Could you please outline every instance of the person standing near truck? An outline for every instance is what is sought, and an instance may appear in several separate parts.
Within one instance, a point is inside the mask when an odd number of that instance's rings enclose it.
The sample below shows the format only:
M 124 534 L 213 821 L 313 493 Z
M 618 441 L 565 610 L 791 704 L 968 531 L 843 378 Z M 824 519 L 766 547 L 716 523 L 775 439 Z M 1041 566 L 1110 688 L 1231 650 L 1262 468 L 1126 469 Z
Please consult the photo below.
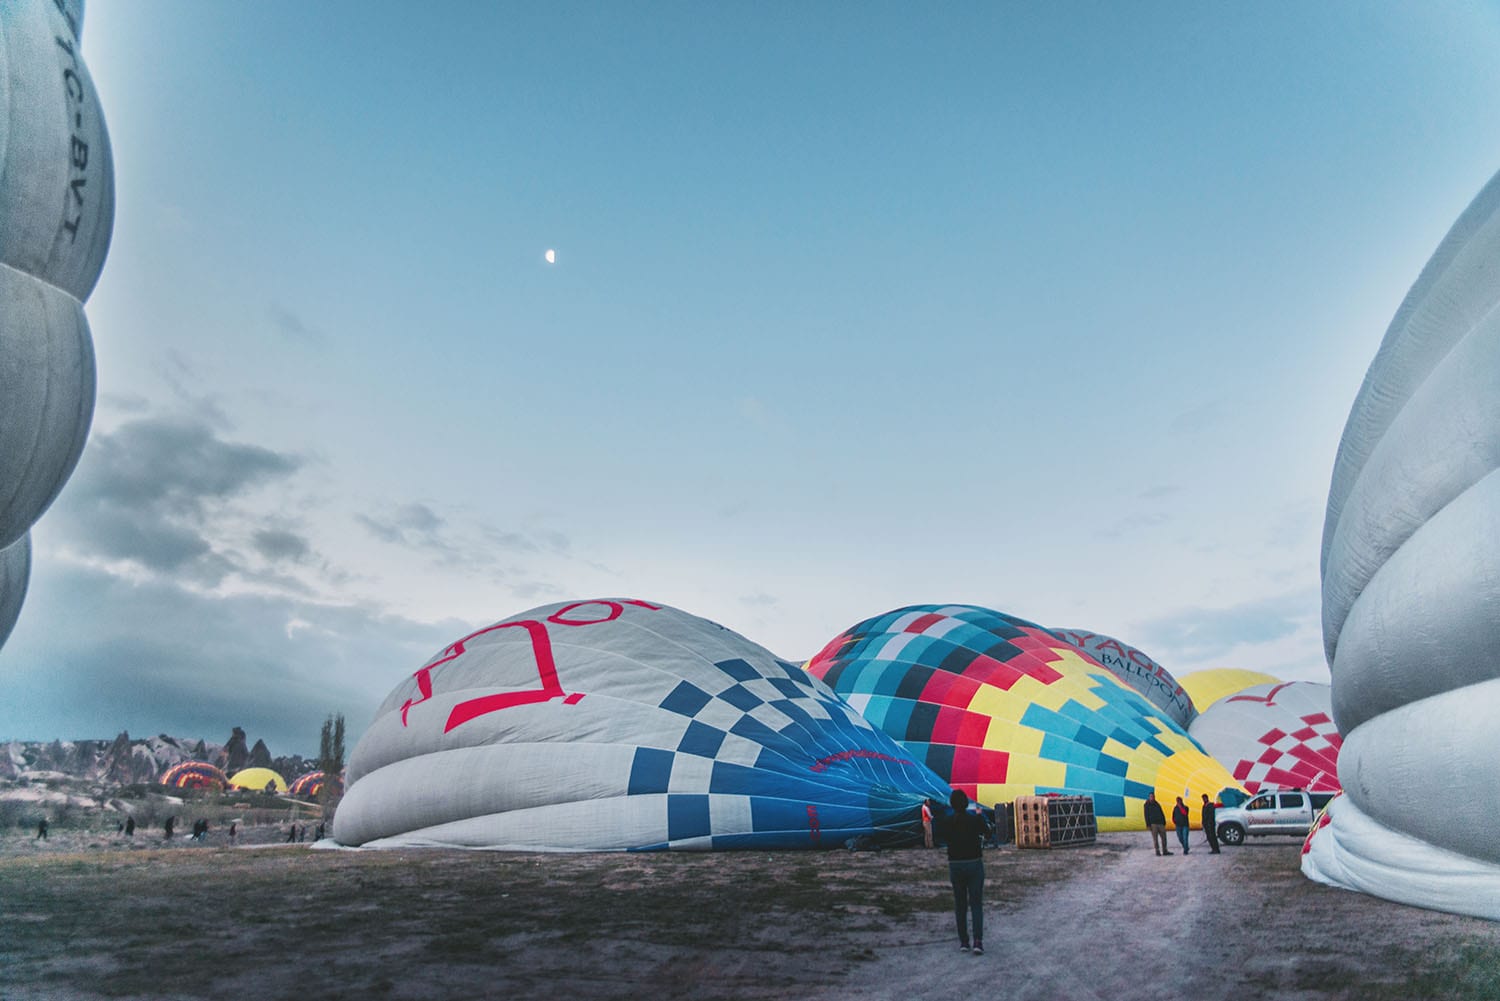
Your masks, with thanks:
M 1172 814 L 1172 820 L 1184 855 L 1190 853 L 1190 818 L 1188 809 L 1182 797 L 1178 796 Z
M 1215 854 L 1220 853 L 1220 849 L 1216 829 L 1216 814 L 1217 804 L 1206 794 L 1202 794 L 1201 820 L 1202 828 L 1209 844 L 1209 852 Z
M 1166 826 L 1166 818 L 1161 806 L 1157 801 L 1153 791 L 1147 797 L 1144 806 L 1144 820 L 1152 836 L 1153 846 L 1156 855 L 1160 856 L 1173 854 L 1167 849 Z

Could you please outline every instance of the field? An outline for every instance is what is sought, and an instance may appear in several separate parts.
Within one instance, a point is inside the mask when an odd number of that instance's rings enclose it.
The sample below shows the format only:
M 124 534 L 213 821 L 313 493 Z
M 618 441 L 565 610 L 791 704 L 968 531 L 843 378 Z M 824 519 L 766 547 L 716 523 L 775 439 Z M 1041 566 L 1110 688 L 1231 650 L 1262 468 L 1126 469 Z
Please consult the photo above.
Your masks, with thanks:
M 205 845 L 142 830 L 134 839 L 61 831 L 44 843 L 14 830 L 0 835 L 0 996 L 7 999 L 198 998 L 761 998 L 893 999 L 991 995 L 1016 999 L 1255 998 L 1500 998 L 1500 924 L 1415 909 L 1313 884 L 1299 875 L 1299 844 L 1291 839 L 1166 858 L 1153 856 L 1147 834 L 1106 834 L 1092 847 L 1052 851 L 993 850 L 987 853 L 986 954 L 977 958 L 957 951 L 944 859 L 939 851 L 784 853 L 534 855 L 451 851 L 353 852 L 282 843 L 284 827 L 251 828 L 233 848 L 218 827 Z

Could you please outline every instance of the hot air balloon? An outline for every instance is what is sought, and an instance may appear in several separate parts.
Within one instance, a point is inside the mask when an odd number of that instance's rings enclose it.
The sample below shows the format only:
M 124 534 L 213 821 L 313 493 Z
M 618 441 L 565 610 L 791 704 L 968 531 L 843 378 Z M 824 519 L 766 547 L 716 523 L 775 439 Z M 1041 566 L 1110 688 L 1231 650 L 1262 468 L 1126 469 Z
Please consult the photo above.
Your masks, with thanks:
M 327 781 L 324 771 L 315 770 L 306 773 L 293 780 L 288 790 L 291 796 L 302 799 L 317 799 Z M 342 780 L 336 776 L 332 780 L 332 787 L 342 792 Z
M 95 395 L 94 355 L 83 306 L 103 267 L 112 229 L 114 197 L 111 150 L 97 96 L 80 52 L 82 0 L 18 0 L 0 5 L 0 89 L 7 97 L 0 111 L 0 551 L 15 547 L 56 497 L 80 456 L 90 425 Z M 16 569 L 22 557 L 11 555 L 0 588 L 0 622 L 14 620 L 24 593 L 24 575 L 17 584 Z
M 631 599 L 602 599 L 546 605 L 480 629 L 445 647 L 389 695 L 350 756 L 347 792 L 334 819 L 333 838 L 349 846 L 434 845 L 540 851 L 837 847 L 856 837 L 918 839 L 921 800 L 947 796 L 945 783 L 806 672 L 722 626 L 661 604 Z
M 1143 802 L 1152 790 L 1166 802 L 1186 793 L 1215 795 L 1236 784 L 1225 769 L 1202 751 L 1176 723 L 1099 663 L 1038 625 L 1000 612 L 969 605 L 921 605 L 898 609 L 859 623 L 832 640 L 805 668 L 954 786 L 985 805 L 1034 794 L 1091 795 L 1099 830 L 1144 829 Z
M 1339 763 L 1345 794 L 1330 804 L 1330 821 L 1312 835 L 1302 870 L 1315 879 L 1423 906 L 1500 919 L 1500 844 L 1491 833 L 1500 804 L 1495 735 L 1500 709 L 1500 490 L 1500 280 L 1500 179 L 1499 175 L 1489 181 L 1448 233 L 1397 311 L 1353 405 L 1338 449 L 1328 500 L 1323 541 L 1323 615 L 1325 647 L 1332 674 L 1332 711 L 1344 738 Z
M 18 618 L 28 585 L 31 558 L 30 535 L 23 535 L 21 539 L 5 549 L 0 549 L 0 646 L 3 646 Z
M 1197 713 L 1202 713 L 1222 698 L 1259 685 L 1279 683 L 1280 679 L 1260 672 L 1234 668 L 1217 668 L 1197 671 L 1183 676 L 1181 683 L 1193 703 Z
M 1210 754 L 1230 771 L 1238 783 L 1252 794 L 1264 789 L 1300 789 L 1317 792 L 1337 792 L 1340 788 L 1337 771 L 1338 755 L 1342 741 L 1332 718 L 1330 686 L 1312 682 L 1284 682 L 1250 687 L 1218 700 L 1196 718 L 1188 733 Z
M 161 785 L 182 789 L 201 789 L 224 790 L 229 781 L 222 771 L 211 763 L 200 761 L 185 761 L 166 770 L 158 780 Z
M 272 769 L 261 767 L 250 767 L 237 772 L 228 779 L 229 786 L 233 788 L 259 792 L 286 792 L 288 787 L 284 778 Z
M 1108 669 L 1121 681 L 1139 692 L 1183 728 L 1188 728 L 1197 712 L 1192 700 L 1182 686 L 1166 669 L 1142 651 L 1112 637 L 1086 630 L 1050 628 L 1050 632 L 1077 648 Z

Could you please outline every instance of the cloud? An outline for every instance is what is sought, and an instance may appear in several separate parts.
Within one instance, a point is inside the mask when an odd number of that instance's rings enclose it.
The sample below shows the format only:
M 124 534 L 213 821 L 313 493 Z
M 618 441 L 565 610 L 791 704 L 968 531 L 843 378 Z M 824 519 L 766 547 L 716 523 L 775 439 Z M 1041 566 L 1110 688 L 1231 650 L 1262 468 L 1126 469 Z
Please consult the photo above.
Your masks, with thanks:
M 742 604 L 753 607 L 769 608 L 774 606 L 778 603 L 778 599 L 770 595 L 763 592 L 755 592 L 757 593 L 743 596 L 739 599 Z
M 1228 404 L 1223 401 L 1212 401 L 1181 413 L 1169 423 L 1170 432 L 1181 435 L 1197 435 L 1213 431 L 1227 422 L 1232 412 Z
M 274 327 L 289 339 L 306 343 L 321 342 L 326 337 L 319 331 L 305 322 L 300 315 L 280 303 L 273 303 L 269 308 L 269 317 Z
M 306 560 L 310 556 L 312 548 L 308 539 L 289 530 L 269 528 L 256 531 L 252 537 L 252 543 L 261 556 L 272 562 L 280 562 L 284 561 L 299 562 Z
M 126 728 L 136 735 L 158 733 L 222 740 L 236 724 L 266 741 L 274 754 L 315 752 L 322 719 L 341 711 L 349 721 L 351 746 L 389 690 L 434 651 L 466 629 L 458 623 L 424 624 L 391 615 L 371 604 L 330 604 L 280 595 L 218 595 L 188 590 L 165 578 L 134 584 L 99 568 L 49 560 L 38 567 L 23 622 L 0 653 L 0 672 L 8 697 L 0 706 L 0 739 L 106 738 Z M 89 609 L 88 629 L 77 628 L 78 610 Z
M 1096 529 L 1093 534 L 1094 538 L 1103 541 L 1115 541 L 1129 536 L 1135 533 L 1160 527 L 1171 522 L 1173 518 L 1162 512 L 1144 512 L 1122 517 L 1107 525 Z
M 141 417 L 93 437 L 68 488 L 57 505 L 57 517 L 73 549 L 96 560 L 126 561 L 152 573 L 182 576 L 207 587 L 217 585 L 240 566 L 226 540 L 236 520 L 231 507 L 238 498 L 295 474 L 301 464 L 298 458 L 254 445 L 224 440 L 204 417 Z M 264 553 L 264 545 L 287 547 L 289 540 L 272 532 L 255 546 Z
M 1140 623 L 1137 627 L 1143 649 L 1148 649 L 1164 663 L 1176 661 L 1199 662 L 1221 657 L 1236 647 L 1267 644 L 1290 637 L 1321 617 L 1320 594 L 1314 589 L 1299 589 L 1293 592 L 1222 608 L 1186 608 L 1166 616 Z

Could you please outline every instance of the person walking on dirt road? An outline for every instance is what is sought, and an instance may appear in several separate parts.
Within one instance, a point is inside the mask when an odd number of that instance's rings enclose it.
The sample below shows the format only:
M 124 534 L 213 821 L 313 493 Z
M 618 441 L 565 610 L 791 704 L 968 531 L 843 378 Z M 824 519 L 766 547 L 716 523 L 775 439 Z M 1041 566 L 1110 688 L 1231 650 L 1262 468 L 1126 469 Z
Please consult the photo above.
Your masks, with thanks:
M 1173 854 L 1167 849 L 1166 824 L 1166 818 L 1161 805 L 1157 802 L 1154 792 L 1149 792 L 1144 805 L 1144 820 L 1152 836 L 1153 847 L 1157 856 Z

